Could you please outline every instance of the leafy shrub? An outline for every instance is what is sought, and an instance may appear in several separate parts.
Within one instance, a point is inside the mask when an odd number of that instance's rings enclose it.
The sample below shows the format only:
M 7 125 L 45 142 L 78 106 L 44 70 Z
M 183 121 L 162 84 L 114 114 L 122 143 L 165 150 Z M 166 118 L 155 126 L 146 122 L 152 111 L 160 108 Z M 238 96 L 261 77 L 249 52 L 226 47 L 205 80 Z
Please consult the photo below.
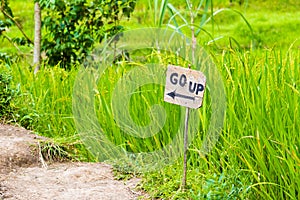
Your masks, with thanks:
M 61 0 L 50 1 L 46 0 L 39 0 L 43 11 L 47 13 L 43 19 L 43 25 L 46 30 L 46 34 L 42 40 L 42 51 L 45 51 L 50 65 L 54 66 L 58 64 L 65 68 L 70 68 L 73 64 L 82 62 L 94 46 L 94 44 L 102 41 L 105 37 L 109 37 L 123 30 L 123 27 L 118 24 L 122 16 L 130 17 L 130 13 L 133 12 L 136 0 L 96 0 L 91 2 L 86 0 L 73 0 L 69 1 Z
M 12 90 L 11 85 L 12 78 L 10 74 L 8 72 L 1 69 L 0 72 L 0 118 L 1 118 L 10 113 L 11 113 L 11 108 L 10 103 L 14 95 L 14 91 Z

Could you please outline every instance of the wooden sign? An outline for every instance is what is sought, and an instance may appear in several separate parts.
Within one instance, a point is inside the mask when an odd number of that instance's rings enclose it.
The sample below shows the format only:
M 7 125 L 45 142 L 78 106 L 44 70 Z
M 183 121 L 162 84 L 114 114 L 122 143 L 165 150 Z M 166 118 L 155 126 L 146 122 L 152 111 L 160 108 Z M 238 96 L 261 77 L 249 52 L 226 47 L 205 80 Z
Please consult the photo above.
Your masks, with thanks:
M 190 108 L 197 108 L 201 107 L 205 89 L 206 79 L 205 75 L 202 72 L 181 67 L 172 65 L 169 65 L 167 69 L 166 82 L 164 97 L 164 101 L 175 104 L 183 106 Z

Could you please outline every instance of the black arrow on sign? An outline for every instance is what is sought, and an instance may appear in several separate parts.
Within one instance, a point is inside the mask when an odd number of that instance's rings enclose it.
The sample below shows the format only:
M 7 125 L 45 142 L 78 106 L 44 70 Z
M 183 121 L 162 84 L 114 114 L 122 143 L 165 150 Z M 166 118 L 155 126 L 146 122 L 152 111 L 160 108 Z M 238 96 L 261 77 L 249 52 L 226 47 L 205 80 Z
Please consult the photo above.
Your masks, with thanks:
M 177 93 L 176 94 L 176 90 L 174 90 L 174 91 L 167 94 L 168 95 L 172 98 L 175 99 L 175 97 L 177 97 L 193 100 L 194 102 L 195 98 L 195 97 L 188 96 Z

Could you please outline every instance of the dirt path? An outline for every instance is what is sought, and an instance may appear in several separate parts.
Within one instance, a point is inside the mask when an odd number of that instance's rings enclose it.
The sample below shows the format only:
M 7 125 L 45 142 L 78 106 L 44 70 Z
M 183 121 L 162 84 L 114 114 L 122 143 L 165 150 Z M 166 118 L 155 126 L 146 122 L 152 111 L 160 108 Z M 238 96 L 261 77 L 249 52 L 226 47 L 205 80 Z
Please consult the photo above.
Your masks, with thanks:
M 38 140 L 43 139 L 32 134 L 28 131 L 24 129 L 0 124 L 0 200 L 41 200 L 52 200 L 87 199 L 115 200 L 138 199 L 141 193 L 135 191 L 135 187 L 138 183 L 140 179 L 134 178 L 126 182 L 114 180 L 112 173 L 112 168 L 108 165 L 101 163 L 79 163 L 75 162 L 55 163 L 46 166 L 41 164 L 39 157 L 38 144 Z

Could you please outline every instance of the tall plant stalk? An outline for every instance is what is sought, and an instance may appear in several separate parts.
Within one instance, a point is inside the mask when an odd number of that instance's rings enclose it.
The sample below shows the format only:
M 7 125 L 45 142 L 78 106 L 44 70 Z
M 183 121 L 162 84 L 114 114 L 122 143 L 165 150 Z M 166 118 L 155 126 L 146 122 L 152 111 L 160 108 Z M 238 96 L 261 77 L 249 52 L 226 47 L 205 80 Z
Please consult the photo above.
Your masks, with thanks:
M 33 63 L 35 66 L 34 74 L 36 74 L 38 71 L 40 67 L 41 51 L 41 9 L 39 3 L 40 2 L 35 2 L 34 13 L 35 28 L 34 33 L 35 31 L 34 40 L 34 50 Z

